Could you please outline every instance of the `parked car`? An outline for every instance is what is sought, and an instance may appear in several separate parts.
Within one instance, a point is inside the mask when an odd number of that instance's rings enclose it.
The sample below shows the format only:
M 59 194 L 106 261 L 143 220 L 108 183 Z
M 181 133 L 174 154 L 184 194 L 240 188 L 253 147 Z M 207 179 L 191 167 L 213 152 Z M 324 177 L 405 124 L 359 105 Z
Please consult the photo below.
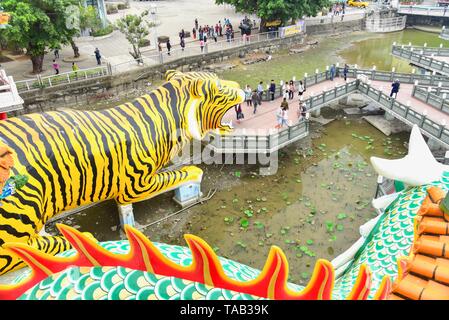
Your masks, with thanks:
M 348 0 L 347 2 L 349 6 L 357 7 L 362 8 L 367 8 L 369 5 L 369 3 L 364 1 L 356 0 Z

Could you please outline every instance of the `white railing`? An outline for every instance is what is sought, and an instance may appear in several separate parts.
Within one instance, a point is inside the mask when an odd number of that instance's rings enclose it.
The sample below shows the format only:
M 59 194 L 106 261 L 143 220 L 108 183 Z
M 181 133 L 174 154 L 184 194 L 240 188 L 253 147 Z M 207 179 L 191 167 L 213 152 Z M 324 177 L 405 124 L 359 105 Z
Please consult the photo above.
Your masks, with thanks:
M 447 29 L 445 25 L 444 27 L 443 25 L 442 30 L 439 37 L 442 39 L 447 40 L 449 40 L 449 29 Z
M 403 14 L 423 15 L 430 16 L 449 16 L 449 9 L 445 7 L 428 7 L 424 6 L 404 5 L 400 5 L 398 9 L 398 13 Z
M 407 16 L 400 16 L 402 17 L 384 18 L 370 18 L 366 20 L 366 30 L 370 32 L 389 32 L 400 31 L 405 29 L 406 25 Z
M 25 92 L 53 86 L 58 85 L 64 84 L 68 84 L 72 83 L 105 76 L 109 75 L 110 73 L 109 67 L 107 66 L 99 66 L 97 67 L 62 73 L 55 75 L 48 76 L 42 77 L 38 75 L 35 79 L 20 80 L 15 82 L 18 92 Z

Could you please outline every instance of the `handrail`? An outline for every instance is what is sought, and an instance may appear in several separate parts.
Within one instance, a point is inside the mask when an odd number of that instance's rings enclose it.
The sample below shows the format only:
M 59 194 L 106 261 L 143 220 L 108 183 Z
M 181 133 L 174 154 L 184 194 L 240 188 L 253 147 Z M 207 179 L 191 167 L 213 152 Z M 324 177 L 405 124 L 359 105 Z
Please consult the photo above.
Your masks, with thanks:
M 438 95 L 428 91 L 429 90 L 418 86 L 414 86 L 412 94 L 412 96 L 421 101 L 434 107 L 447 114 L 449 114 L 449 101 L 444 97 L 442 97 Z M 448 91 L 447 92 L 443 94 L 446 95 Z
M 396 56 L 400 58 L 403 58 L 416 65 L 424 68 L 447 75 L 449 75 L 449 63 L 437 60 L 432 57 L 425 56 L 424 53 L 419 53 L 413 51 L 413 49 L 408 50 L 407 48 L 403 48 L 398 46 L 393 46 L 392 51 L 392 55 Z M 443 52 L 441 50 L 439 55 L 443 55 Z M 449 57 L 449 50 L 447 53 Z M 444 54 L 446 54 L 446 51 L 444 51 Z M 420 51 L 424 52 L 424 50 Z
M 74 82 L 83 81 L 87 79 L 95 78 L 110 75 L 110 70 L 109 66 L 99 66 L 97 67 L 84 69 L 80 69 L 76 71 L 61 73 L 57 75 L 45 76 L 43 77 L 38 75 L 35 79 L 29 79 L 25 80 L 15 81 L 16 87 L 17 85 L 18 92 L 23 92 L 36 90 L 47 87 L 51 87 L 57 85 L 65 84 L 69 84 Z

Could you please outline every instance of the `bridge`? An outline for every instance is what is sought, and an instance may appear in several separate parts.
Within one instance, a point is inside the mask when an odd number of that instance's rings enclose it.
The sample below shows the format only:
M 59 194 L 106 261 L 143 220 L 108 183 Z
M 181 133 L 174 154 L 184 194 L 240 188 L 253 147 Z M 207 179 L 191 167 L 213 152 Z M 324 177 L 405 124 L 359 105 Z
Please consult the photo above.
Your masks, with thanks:
M 406 45 L 399 45 L 393 44 L 392 49 L 392 55 L 405 60 L 412 64 L 429 71 L 447 76 L 449 76 L 449 48 L 446 48 L 441 45 L 438 47 L 416 46 Z
M 343 72 L 342 68 L 337 68 L 337 77 L 331 82 L 329 70 L 310 76 L 305 76 L 302 80 L 306 87 L 304 98 L 308 113 L 315 113 L 328 104 L 354 93 L 360 93 L 392 116 L 411 126 L 417 124 L 425 136 L 449 149 L 449 129 L 445 128 L 449 120 L 449 103 L 442 102 L 443 98 L 428 99 L 422 96 L 420 86 L 426 86 L 438 91 L 438 88 L 449 87 L 449 78 L 439 75 L 408 74 L 353 68 L 349 70 L 347 83 L 340 77 Z M 276 112 L 282 100 L 281 90 L 277 90 L 274 101 L 269 101 L 268 92 L 264 96 L 264 101 L 254 115 L 252 107 L 246 107 L 246 103 L 241 106 L 246 119 L 236 124 L 236 114 L 234 110 L 230 110 L 224 117 L 224 122 L 232 121 L 235 129 L 233 133 L 226 135 L 220 135 L 216 132 L 211 133 L 207 147 L 218 153 L 271 153 L 307 136 L 309 132 L 307 120 L 303 119 L 299 120 L 297 113 L 299 103 L 297 95 L 294 100 L 289 100 L 290 107 L 288 115 L 290 127 L 282 129 L 275 129 L 276 121 Z M 396 78 L 402 83 L 397 99 L 389 98 L 391 84 Z
M 408 5 L 399 5 L 398 8 L 398 14 L 413 15 L 429 16 L 436 17 L 449 17 L 449 9 L 448 9 L 444 7 L 430 6 Z

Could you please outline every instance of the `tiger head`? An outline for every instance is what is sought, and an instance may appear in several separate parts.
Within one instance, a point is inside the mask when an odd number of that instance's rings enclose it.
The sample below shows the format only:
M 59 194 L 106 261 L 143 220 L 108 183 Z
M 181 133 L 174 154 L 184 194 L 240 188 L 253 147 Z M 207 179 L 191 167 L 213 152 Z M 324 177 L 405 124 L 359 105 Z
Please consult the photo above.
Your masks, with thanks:
M 199 72 L 192 72 L 184 73 L 172 70 L 166 72 L 166 80 L 169 82 L 181 92 L 190 96 L 180 100 L 185 102 L 185 106 L 181 111 L 187 120 L 188 131 L 193 138 L 202 140 L 208 131 L 218 129 L 220 133 L 229 133 L 232 129 L 230 126 L 222 123 L 223 116 L 227 113 L 228 110 L 236 105 L 244 102 L 245 98 L 245 94 L 237 82 L 220 80 L 215 73 Z

